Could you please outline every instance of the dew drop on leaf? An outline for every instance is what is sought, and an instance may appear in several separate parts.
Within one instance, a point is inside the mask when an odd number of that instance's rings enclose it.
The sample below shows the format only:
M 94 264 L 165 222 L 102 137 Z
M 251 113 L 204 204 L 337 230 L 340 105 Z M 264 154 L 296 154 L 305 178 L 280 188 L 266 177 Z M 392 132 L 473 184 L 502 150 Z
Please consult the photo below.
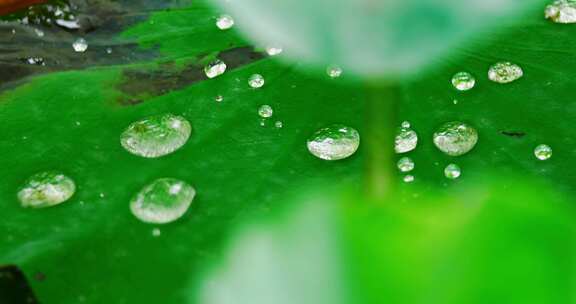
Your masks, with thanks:
M 276 46 L 270 46 L 266 47 L 266 53 L 270 56 L 276 56 L 282 53 L 283 51 L 284 50 L 280 47 Z
M 172 222 L 183 216 L 191 204 L 195 196 L 196 192 L 192 186 L 183 181 L 172 178 L 162 178 L 154 181 L 143 188 L 133 197 L 130 203 L 130 209 L 133 215 L 144 223 L 164 224 Z
M 250 76 L 248 83 L 250 87 L 255 88 L 261 88 L 265 83 L 264 77 L 262 75 L 258 74 L 254 74 Z
M 121 135 L 120 140 L 123 147 L 130 153 L 147 158 L 154 158 L 163 156 L 171 153 L 179 149 L 186 143 L 190 136 L 192 130 L 191 125 L 185 118 L 171 114 L 164 114 L 146 118 L 135 122 L 129 125 Z
M 213 61 L 206 65 L 204 69 L 205 75 L 209 78 L 214 78 L 218 76 L 223 74 L 226 70 L 227 66 L 224 62 L 218 59 Z
M 76 187 L 73 180 L 60 172 L 49 171 L 35 174 L 28 179 L 19 191 L 17 195 L 22 207 L 41 208 L 48 207 L 60 204 L 71 198 L 75 192 Z
M 78 38 L 73 42 L 72 46 L 75 52 L 83 53 L 84 52 L 88 49 L 88 45 L 87 41 L 83 38 Z
M 534 149 L 534 154 L 538 160 L 548 160 L 552 155 L 552 149 L 550 146 L 543 144 L 539 145 Z
M 437 148 L 448 155 L 455 156 L 463 155 L 473 149 L 478 140 L 478 133 L 474 128 L 462 122 L 455 121 L 453 122 L 449 122 L 441 126 L 433 136 L 433 141 Z
M 523 71 L 521 67 L 517 65 L 510 62 L 498 62 L 490 67 L 488 73 L 488 78 L 494 82 L 503 84 L 512 82 L 522 77 L 523 75 Z
M 570 23 L 576 23 L 576 1 L 572 0 L 557 0 L 545 7 L 545 18 L 550 20 L 555 23 L 561 23 L 565 24 Z
M 307 147 L 310 153 L 321 159 L 328 160 L 339 160 L 349 157 L 355 153 L 359 146 L 360 138 L 358 131 L 353 128 L 340 124 L 336 124 L 318 130 L 307 140 Z
M 339 66 L 331 65 L 330 67 L 329 65 L 326 71 L 327 75 L 331 78 L 338 78 L 342 75 L 343 71 Z
M 407 183 L 409 183 L 413 182 L 415 178 L 414 177 L 413 175 L 407 175 L 403 177 L 403 181 Z
M 418 142 L 418 138 L 417 134 L 414 130 L 410 129 L 410 123 L 406 121 L 402 123 L 401 129 L 400 127 L 395 138 L 395 152 L 400 154 L 401 153 L 405 153 L 414 150 L 416 147 Z
M 398 169 L 402 172 L 408 172 L 413 170 L 415 166 L 415 164 L 411 158 L 407 157 L 402 157 L 397 163 L 397 165 Z
M 273 109 L 271 106 L 267 105 L 263 105 L 259 107 L 258 112 L 259 116 L 263 118 L 268 118 L 272 117 L 273 113 Z
M 452 76 L 451 82 L 454 87 L 455 88 L 460 91 L 466 91 L 472 89 L 475 85 L 475 79 L 470 73 L 466 72 L 459 72 Z
M 446 166 L 444 172 L 445 177 L 449 179 L 457 179 L 461 174 L 461 170 L 459 166 L 455 164 L 450 164 Z
M 216 26 L 221 30 L 226 30 L 232 28 L 234 25 L 234 20 L 231 16 L 227 15 L 221 15 L 217 18 L 216 22 Z

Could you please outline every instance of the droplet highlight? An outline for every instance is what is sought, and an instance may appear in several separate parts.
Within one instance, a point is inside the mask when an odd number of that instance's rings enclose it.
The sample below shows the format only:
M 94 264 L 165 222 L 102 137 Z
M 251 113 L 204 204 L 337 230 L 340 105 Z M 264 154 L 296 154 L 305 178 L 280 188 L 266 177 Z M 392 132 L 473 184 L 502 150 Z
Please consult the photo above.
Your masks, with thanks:
M 336 124 L 318 130 L 307 140 L 307 148 L 311 154 L 321 159 L 328 160 L 338 160 L 347 158 L 353 155 L 358 149 L 360 141 L 360 135 L 356 129 L 340 124 Z
M 191 125 L 185 118 L 171 114 L 164 114 L 146 118 L 135 122 L 129 125 L 121 135 L 120 141 L 122 146 L 129 152 L 136 155 L 147 158 L 157 158 L 174 152 L 182 147 L 190 137 L 192 128 Z

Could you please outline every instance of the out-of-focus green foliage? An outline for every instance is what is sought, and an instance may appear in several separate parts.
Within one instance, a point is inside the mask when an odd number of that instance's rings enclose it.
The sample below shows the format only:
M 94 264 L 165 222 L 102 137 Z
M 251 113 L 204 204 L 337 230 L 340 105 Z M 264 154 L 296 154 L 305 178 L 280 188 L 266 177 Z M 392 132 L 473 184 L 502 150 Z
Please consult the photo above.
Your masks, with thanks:
M 438 63 L 438 59 L 455 54 L 455 50 L 460 48 L 475 35 L 487 30 L 494 30 L 500 26 L 511 24 L 539 4 L 544 5 L 544 0 L 380 0 L 280 0 L 276 1 L 262 0 L 246 0 L 240 1 L 216 0 L 224 10 L 228 11 L 237 19 L 238 27 L 254 40 L 265 45 L 284 45 L 292 59 L 320 64 L 332 63 L 341 65 L 349 72 L 371 77 L 382 77 L 393 78 L 421 73 L 423 69 Z

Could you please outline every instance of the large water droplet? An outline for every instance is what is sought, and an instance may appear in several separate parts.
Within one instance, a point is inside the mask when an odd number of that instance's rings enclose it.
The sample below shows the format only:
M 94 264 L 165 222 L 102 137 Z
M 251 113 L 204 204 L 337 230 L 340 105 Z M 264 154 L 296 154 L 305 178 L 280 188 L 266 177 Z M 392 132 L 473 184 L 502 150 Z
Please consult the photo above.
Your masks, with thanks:
M 449 179 L 455 179 L 461 176 L 461 170 L 459 166 L 455 164 L 450 164 L 445 168 L 444 172 L 445 176 Z
M 80 52 L 80 53 L 84 52 L 88 49 L 88 45 L 87 41 L 83 38 L 79 38 L 73 42 L 72 46 L 75 52 Z
M 60 204 L 72 197 L 75 192 L 76 187 L 73 180 L 61 173 L 50 171 L 38 173 L 30 177 L 20 189 L 17 195 L 22 207 L 41 208 L 48 207 Z
M 353 128 L 340 124 L 336 124 L 321 129 L 315 132 L 307 141 L 307 146 L 310 153 L 319 158 L 326 160 L 339 160 L 349 157 L 355 153 L 359 146 L 360 140 L 360 134 Z
M 250 87 L 255 88 L 261 88 L 265 83 L 264 77 L 262 75 L 258 74 L 255 74 L 251 75 L 248 82 Z
M 271 106 L 267 105 L 263 105 L 258 109 L 258 113 L 260 117 L 264 118 L 268 118 L 272 117 L 273 113 L 273 109 Z
M 204 71 L 205 73 L 208 78 L 214 78 L 218 76 L 223 74 L 226 70 L 227 66 L 224 62 L 218 59 L 211 62 L 207 65 L 205 66 Z
M 469 90 L 473 88 L 475 84 L 475 79 L 470 73 L 466 72 L 458 72 L 453 76 L 451 81 L 453 86 L 458 90 L 461 91 L 465 91 Z
M 411 158 L 407 157 L 402 157 L 397 163 L 397 165 L 398 169 L 402 172 L 408 172 L 413 170 L 415 166 L 415 164 Z
M 534 150 L 534 155 L 540 160 L 546 160 L 552 157 L 552 149 L 550 146 L 543 144 L 540 145 L 538 145 Z
M 226 30 L 232 28 L 234 25 L 234 20 L 231 16 L 227 15 L 221 15 L 217 18 L 216 23 L 217 27 L 221 30 Z
M 132 214 L 140 220 L 147 223 L 162 224 L 173 222 L 181 217 L 187 211 L 195 196 L 196 192 L 194 188 L 188 184 L 180 180 L 171 178 L 162 178 L 156 180 L 139 191 L 132 199 L 130 203 L 130 207 Z
M 451 156 L 458 156 L 466 153 L 473 149 L 478 140 L 478 133 L 474 128 L 462 122 L 455 121 L 453 122 L 449 122 L 440 127 L 436 133 L 434 133 L 433 139 L 434 143 L 439 150 Z
M 556 23 L 576 23 L 576 1 L 572 0 L 558 0 L 547 6 L 546 5 L 545 14 L 545 18 L 549 19 Z
M 410 122 L 403 122 L 401 127 L 398 132 L 395 138 L 395 153 L 405 153 L 414 150 L 416 147 L 418 142 L 418 138 L 417 134 L 414 130 L 410 129 Z
M 522 77 L 523 75 L 523 71 L 521 67 L 517 65 L 510 62 L 498 62 L 490 67 L 488 73 L 488 78 L 494 82 L 503 84 L 512 82 Z
M 128 126 L 121 136 L 121 145 L 129 152 L 136 155 L 148 158 L 155 158 L 169 154 L 181 148 L 187 141 L 191 133 L 191 125 L 185 118 L 171 114 L 164 114 L 143 119 L 135 122 Z

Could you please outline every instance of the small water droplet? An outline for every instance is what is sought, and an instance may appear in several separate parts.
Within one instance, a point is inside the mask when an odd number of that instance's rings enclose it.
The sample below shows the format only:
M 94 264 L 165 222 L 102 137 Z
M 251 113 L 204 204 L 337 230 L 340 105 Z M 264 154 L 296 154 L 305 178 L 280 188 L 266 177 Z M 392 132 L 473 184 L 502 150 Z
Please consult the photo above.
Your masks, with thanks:
M 195 197 L 196 192 L 194 188 L 188 184 L 180 180 L 171 178 L 162 178 L 156 180 L 142 188 L 132 199 L 130 203 L 130 208 L 133 215 L 140 220 L 146 223 L 163 224 L 172 222 L 184 215 Z
M 327 75 L 331 78 L 337 78 L 341 76 L 343 72 L 342 68 L 338 67 L 340 66 L 331 65 L 330 67 L 329 65 L 326 71 Z
M 473 88 L 475 84 L 475 79 L 470 73 L 466 72 L 459 72 L 454 75 L 453 76 L 451 81 L 453 86 L 458 90 L 461 91 L 465 91 L 469 90 Z
M 408 172 L 413 170 L 415 166 L 415 164 L 411 158 L 407 157 L 402 157 L 397 163 L 397 165 L 398 169 L 402 172 Z
M 107 54 L 112 54 L 113 52 L 112 48 L 108 47 L 109 48 L 105 48 L 107 49 L 105 50 Z
M 225 98 L 221 95 L 217 95 L 215 98 L 215 101 L 218 102 L 222 102 L 224 99 Z
M 453 102 L 454 105 L 458 104 L 459 101 L 456 99 L 454 99 Z
M 411 127 L 411 125 L 409 121 L 404 121 L 401 123 L 401 127 L 404 128 L 406 128 L 407 129 Z
M 223 74 L 226 70 L 227 66 L 224 62 L 218 59 L 217 59 L 205 66 L 204 71 L 207 77 L 210 78 L 214 78 L 218 76 Z
M 72 46 L 75 52 L 80 52 L 80 53 L 84 52 L 88 49 L 88 45 L 87 41 L 83 38 L 79 38 L 73 42 Z
M 45 58 L 39 57 L 29 57 L 27 58 L 26 59 L 26 63 L 30 64 L 31 65 L 39 65 L 44 66 L 46 65 L 44 59 Z
M 441 151 L 451 156 L 457 156 L 465 154 L 474 148 L 478 140 L 478 133 L 474 128 L 462 122 L 455 121 L 446 123 L 439 128 L 434 134 L 433 141 L 437 148 Z
M 414 150 L 416 147 L 418 142 L 418 138 L 417 134 L 414 130 L 410 129 L 410 122 L 405 123 L 403 122 L 401 127 L 398 132 L 395 138 L 395 152 L 400 154 L 401 153 L 405 153 Z
M 255 74 L 251 75 L 248 82 L 250 87 L 255 88 L 261 88 L 265 83 L 265 81 L 262 75 L 258 74 Z
M 404 175 L 403 181 L 407 183 L 409 183 L 413 182 L 415 178 L 414 177 L 413 175 L 406 175 L 405 177 Z
M 221 15 L 217 18 L 216 23 L 217 27 L 221 30 L 227 30 L 233 27 L 235 22 L 234 23 L 234 19 L 231 16 L 227 15 Z
M 353 128 L 340 124 L 336 124 L 321 129 L 315 132 L 307 141 L 307 145 L 309 152 L 320 159 L 329 160 L 339 160 L 349 157 L 355 153 L 359 146 L 360 140 L 360 134 Z
M 550 146 L 543 144 L 539 145 L 534 149 L 534 155 L 540 160 L 548 160 L 552 155 L 552 149 Z
M 158 228 L 154 228 L 152 231 L 152 235 L 155 237 L 159 237 L 161 234 L 161 230 Z
M 163 156 L 174 152 L 183 146 L 187 141 L 190 136 L 192 128 L 190 124 L 185 118 L 171 114 L 164 114 L 146 118 L 130 124 L 122 134 L 120 140 L 123 147 L 129 152 L 136 155 L 148 158 L 154 158 Z
M 276 56 L 282 53 L 283 51 L 284 50 L 280 47 L 276 46 L 270 46 L 266 47 L 266 53 L 270 56 Z
M 282 128 L 283 126 L 283 122 L 281 121 L 276 121 L 275 123 L 275 127 L 278 128 Z
M 42 30 L 35 28 L 34 30 L 35 34 L 39 37 L 44 37 L 45 35 L 45 34 Z
M 260 117 L 265 118 L 270 118 L 273 114 L 273 109 L 271 106 L 267 105 L 263 105 L 258 109 L 258 113 Z
M 520 66 L 510 62 L 498 62 L 490 67 L 488 73 L 488 78 L 494 82 L 503 84 L 512 82 L 522 77 L 523 75 L 523 71 Z
M 572 0 L 558 0 L 545 7 L 545 18 L 550 20 L 556 23 L 562 23 L 566 24 L 571 23 L 576 23 L 576 1 Z
M 75 192 L 76 188 L 74 181 L 62 173 L 51 171 L 34 174 L 26 181 L 19 191 L 17 195 L 22 207 L 41 208 L 48 207 L 60 204 L 71 198 Z
M 457 179 L 461 174 L 461 170 L 459 166 L 455 164 L 451 164 L 447 165 L 444 171 L 445 176 L 449 179 Z

